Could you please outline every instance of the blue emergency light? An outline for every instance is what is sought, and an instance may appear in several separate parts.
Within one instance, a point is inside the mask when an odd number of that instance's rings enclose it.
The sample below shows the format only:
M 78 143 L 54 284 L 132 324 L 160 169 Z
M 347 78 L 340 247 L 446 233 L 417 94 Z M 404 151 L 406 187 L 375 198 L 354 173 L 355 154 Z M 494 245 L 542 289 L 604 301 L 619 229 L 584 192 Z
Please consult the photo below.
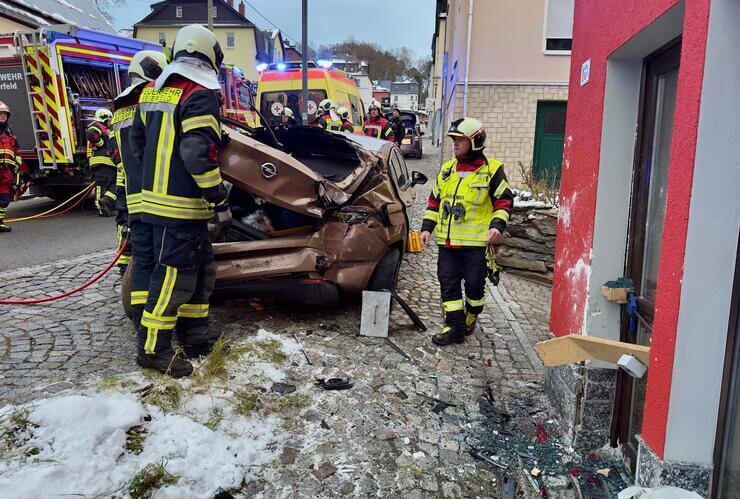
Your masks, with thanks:
M 282 63 L 277 63 L 277 65 L 276 67 L 278 71 L 284 71 L 287 69 L 287 65 L 286 64 L 281 62 Z
M 261 63 L 257 65 L 256 66 L 256 70 L 259 72 L 261 72 L 266 71 L 269 65 L 266 63 Z
M 320 67 L 327 69 L 330 69 L 332 66 L 332 62 L 329 60 L 320 59 L 316 61 L 316 64 Z

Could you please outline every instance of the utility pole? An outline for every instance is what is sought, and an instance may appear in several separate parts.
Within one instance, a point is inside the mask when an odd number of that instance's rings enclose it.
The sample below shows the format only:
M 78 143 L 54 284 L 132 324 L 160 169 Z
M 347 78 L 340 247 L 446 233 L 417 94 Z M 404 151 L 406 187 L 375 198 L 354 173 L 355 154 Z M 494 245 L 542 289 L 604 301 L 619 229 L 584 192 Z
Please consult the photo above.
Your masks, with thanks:
M 213 8 L 214 10 L 213 0 L 207 0 L 208 18 L 207 16 L 208 22 L 208 29 L 212 31 L 213 31 Z
M 308 0 L 302 0 L 302 100 L 303 104 L 302 117 L 302 125 L 308 125 L 308 68 L 307 63 L 308 53 Z

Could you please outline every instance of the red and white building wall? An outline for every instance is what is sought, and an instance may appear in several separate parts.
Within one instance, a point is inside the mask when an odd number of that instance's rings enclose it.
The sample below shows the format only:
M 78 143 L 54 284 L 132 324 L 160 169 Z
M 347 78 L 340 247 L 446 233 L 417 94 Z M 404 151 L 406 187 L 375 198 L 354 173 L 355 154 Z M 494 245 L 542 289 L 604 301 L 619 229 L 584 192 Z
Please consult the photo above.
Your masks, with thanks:
M 557 336 L 575 333 L 619 340 L 621 309 L 601 296 L 601 284 L 625 274 L 633 172 L 645 57 L 681 36 L 681 48 L 667 184 L 665 217 L 659 262 L 647 386 L 641 432 L 641 450 L 662 462 L 695 464 L 702 477 L 693 488 L 708 495 L 716 441 L 740 222 L 740 2 L 733 0 L 575 0 L 571 72 L 552 301 L 551 331 Z M 671 481 L 653 470 L 644 474 L 642 482 L 651 485 Z M 610 369 L 614 367 L 593 361 L 582 373 L 588 378 L 589 368 Z M 573 397 L 574 404 L 588 403 L 588 389 L 583 398 Z M 639 483 L 643 457 L 638 458 L 637 477 Z M 564 413 L 578 414 L 579 407 Z

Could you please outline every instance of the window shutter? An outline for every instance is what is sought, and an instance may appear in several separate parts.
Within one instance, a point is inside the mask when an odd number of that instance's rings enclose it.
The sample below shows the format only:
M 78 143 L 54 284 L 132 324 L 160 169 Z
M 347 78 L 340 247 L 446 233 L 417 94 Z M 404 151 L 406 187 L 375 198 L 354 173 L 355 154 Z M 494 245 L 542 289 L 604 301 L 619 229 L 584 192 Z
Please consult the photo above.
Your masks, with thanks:
M 551 39 L 572 39 L 572 34 L 573 20 L 574 0 L 548 0 L 546 32 L 546 38 Z

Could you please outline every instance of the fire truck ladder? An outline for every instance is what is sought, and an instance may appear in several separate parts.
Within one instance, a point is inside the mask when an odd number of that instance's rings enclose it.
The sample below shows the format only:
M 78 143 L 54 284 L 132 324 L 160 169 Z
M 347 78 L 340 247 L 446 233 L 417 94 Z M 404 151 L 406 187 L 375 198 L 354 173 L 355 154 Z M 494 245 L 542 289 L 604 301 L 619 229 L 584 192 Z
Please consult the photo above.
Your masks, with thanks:
M 15 46 L 19 48 L 30 110 L 34 118 L 32 121 L 37 155 L 39 162 L 39 168 L 43 168 L 45 164 L 43 152 L 47 152 L 54 169 L 58 169 L 54 144 L 53 128 L 46 96 L 46 86 L 43 67 L 39 53 L 46 45 L 45 29 L 40 29 L 29 32 L 15 32 Z M 33 100 L 33 96 L 37 96 L 43 104 L 43 111 L 36 110 Z M 33 91 L 31 84 L 31 78 L 37 79 L 39 92 Z M 27 57 L 35 57 L 35 65 L 29 65 Z M 44 139 L 49 143 L 48 147 L 44 146 Z M 42 121 L 46 128 L 39 125 Z

